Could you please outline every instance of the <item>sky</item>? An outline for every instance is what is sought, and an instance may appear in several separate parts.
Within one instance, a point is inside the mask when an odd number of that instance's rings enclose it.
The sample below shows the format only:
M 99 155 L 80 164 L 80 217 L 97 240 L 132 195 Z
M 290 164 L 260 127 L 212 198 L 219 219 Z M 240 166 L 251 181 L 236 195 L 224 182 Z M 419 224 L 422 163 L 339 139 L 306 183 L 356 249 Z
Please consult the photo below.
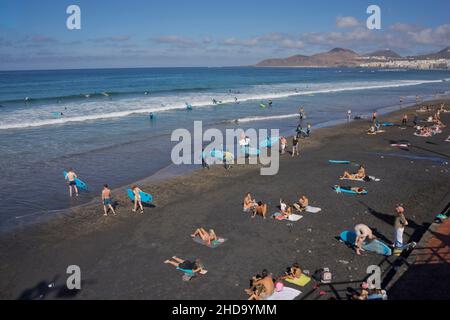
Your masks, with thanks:
M 229 0 L 225 1 L 211 0 L 69 0 L 0 0 L 0 70 L 68 69 L 89 68 L 228 66 L 252 65 L 263 59 L 285 57 L 297 54 L 312 54 L 330 50 L 336 47 L 348 48 L 360 53 L 366 53 L 381 49 L 392 49 L 403 55 L 413 55 L 440 51 L 450 45 L 450 0 L 418 0 L 316 0 L 312 1 L 294 0 Z M 78 5 L 81 10 L 81 30 L 67 30 L 66 21 L 69 16 L 66 12 L 68 5 Z M 381 30 L 369 30 L 366 25 L 368 5 L 378 5 L 381 10 Z

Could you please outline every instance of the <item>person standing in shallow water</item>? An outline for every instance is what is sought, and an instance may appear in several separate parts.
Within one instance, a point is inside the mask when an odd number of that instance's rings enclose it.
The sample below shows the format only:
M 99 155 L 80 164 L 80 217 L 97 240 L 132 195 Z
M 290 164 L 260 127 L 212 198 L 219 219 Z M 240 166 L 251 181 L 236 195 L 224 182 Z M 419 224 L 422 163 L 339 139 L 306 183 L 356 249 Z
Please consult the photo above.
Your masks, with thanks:
M 77 176 L 73 169 L 69 169 L 68 174 L 67 172 L 66 179 L 68 180 L 69 188 L 69 193 L 71 198 L 73 194 L 72 188 L 75 192 L 75 195 L 78 196 L 78 187 L 77 189 L 75 178 L 76 180 Z

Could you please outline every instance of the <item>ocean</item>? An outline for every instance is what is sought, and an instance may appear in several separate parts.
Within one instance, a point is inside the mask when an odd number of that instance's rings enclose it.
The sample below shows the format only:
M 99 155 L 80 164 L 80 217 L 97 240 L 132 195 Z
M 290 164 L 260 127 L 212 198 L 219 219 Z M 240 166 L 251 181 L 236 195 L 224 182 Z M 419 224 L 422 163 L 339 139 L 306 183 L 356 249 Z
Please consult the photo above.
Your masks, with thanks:
M 171 163 L 170 156 L 173 143 L 169 140 L 173 130 L 179 128 L 192 129 L 194 120 L 202 120 L 204 128 L 278 128 L 282 134 L 293 134 L 298 122 L 298 109 L 302 104 L 314 129 L 345 121 L 348 108 L 356 114 L 366 115 L 376 110 L 382 113 L 413 104 L 418 94 L 421 99 L 443 98 L 450 96 L 450 71 L 420 71 L 353 69 L 243 68 L 170 68 L 73 70 L 0 72 L 0 233 L 16 227 L 50 218 L 68 208 L 86 203 L 99 196 L 103 184 L 107 183 L 113 188 L 124 188 L 132 182 L 148 177 L 159 179 L 186 172 L 193 167 L 176 168 Z M 90 192 L 70 200 L 62 172 L 69 167 L 73 168 L 82 179 L 88 183 Z M 273 107 L 261 109 L 260 102 L 267 104 L 268 99 L 273 100 Z M 192 111 L 186 110 L 186 103 L 194 106 Z M 155 115 L 155 119 L 149 120 L 150 111 Z M 212 99 L 223 102 L 214 106 Z

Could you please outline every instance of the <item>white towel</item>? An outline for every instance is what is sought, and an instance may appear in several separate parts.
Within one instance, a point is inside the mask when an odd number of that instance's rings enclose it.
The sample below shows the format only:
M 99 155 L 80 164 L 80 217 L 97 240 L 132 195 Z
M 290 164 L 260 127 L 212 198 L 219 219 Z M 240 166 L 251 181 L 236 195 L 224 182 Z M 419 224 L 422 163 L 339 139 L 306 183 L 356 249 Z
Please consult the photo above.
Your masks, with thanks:
M 264 300 L 279 300 L 277 301 L 284 300 L 293 300 L 301 294 L 302 292 L 298 290 L 287 287 L 284 287 L 282 291 L 280 292 L 275 292 L 269 297 Z

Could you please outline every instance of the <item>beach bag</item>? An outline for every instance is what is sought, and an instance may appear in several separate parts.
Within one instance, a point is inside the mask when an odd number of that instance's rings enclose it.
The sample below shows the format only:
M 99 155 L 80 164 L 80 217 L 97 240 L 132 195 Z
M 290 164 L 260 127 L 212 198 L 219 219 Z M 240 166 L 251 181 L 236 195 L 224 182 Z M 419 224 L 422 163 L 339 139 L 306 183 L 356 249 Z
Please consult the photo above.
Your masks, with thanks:
M 330 268 L 324 268 L 320 270 L 319 274 L 319 278 L 322 283 L 331 283 L 332 279 L 332 274 L 329 269 Z

